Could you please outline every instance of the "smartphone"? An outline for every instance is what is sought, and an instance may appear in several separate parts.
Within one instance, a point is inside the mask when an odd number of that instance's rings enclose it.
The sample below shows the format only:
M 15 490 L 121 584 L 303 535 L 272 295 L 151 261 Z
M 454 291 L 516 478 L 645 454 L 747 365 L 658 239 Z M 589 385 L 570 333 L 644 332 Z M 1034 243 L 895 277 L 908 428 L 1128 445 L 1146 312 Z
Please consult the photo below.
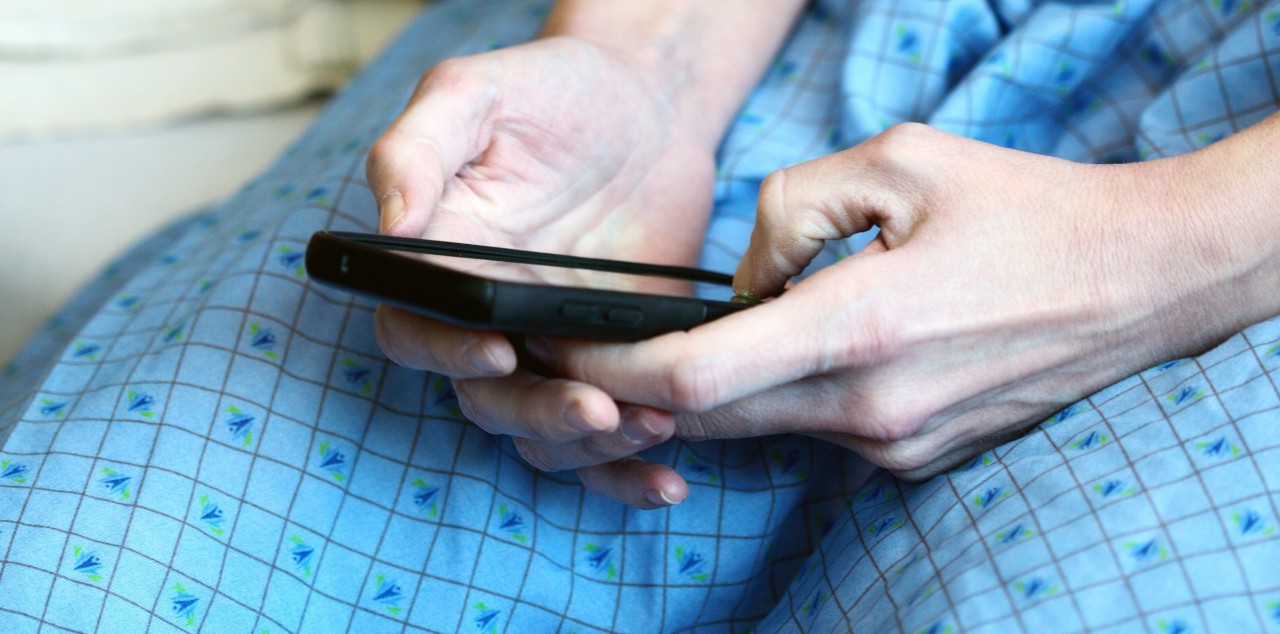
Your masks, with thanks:
M 313 280 L 453 324 L 483 330 L 621 340 L 637 340 L 672 331 L 686 330 L 749 306 L 732 302 L 731 275 L 698 269 L 578 257 L 468 244 L 355 233 L 322 231 L 311 235 L 305 254 L 305 270 Z

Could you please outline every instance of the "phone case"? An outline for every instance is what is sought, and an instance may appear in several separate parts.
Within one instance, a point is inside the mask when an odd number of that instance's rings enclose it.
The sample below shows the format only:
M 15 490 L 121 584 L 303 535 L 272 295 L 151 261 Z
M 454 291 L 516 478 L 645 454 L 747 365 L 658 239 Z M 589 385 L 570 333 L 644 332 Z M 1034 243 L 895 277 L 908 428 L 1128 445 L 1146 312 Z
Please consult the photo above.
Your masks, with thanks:
M 313 280 L 446 322 L 477 329 L 620 340 L 636 340 L 678 330 L 685 330 L 746 307 L 742 304 L 701 299 L 496 280 L 449 269 L 394 253 L 391 249 L 558 266 L 576 267 L 722 283 L 732 279 L 726 275 L 702 270 L 568 256 L 450 243 L 323 231 L 313 234 L 306 249 L 305 267 Z

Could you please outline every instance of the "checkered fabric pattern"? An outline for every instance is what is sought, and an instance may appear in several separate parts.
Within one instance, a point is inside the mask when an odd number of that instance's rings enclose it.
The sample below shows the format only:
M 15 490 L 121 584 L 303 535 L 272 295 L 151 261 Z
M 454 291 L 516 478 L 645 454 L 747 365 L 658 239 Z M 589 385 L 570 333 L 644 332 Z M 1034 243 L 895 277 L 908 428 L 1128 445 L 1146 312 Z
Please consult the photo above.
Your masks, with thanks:
M 528 40 L 546 15 L 546 1 L 458 1 L 433 3 L 386 54 L 358 77 L 277 164 L 220 207 L 173 226 L 130 252 L 70 304 L 2 373 L 0 392 L 0 631 L 326 632 L 865 631 L 1280 630 L 1280 388 L 1280 318 L 1257 324 L 1202 356 L 1162 364 L 1066 408 L 1021 438 L 927 483 L 904 484 L 823 443 L 796 437 L 662 445 L 646 457 L 674 465 L 691 483 L 690 500 L 669 510 L 640 512 L 586 493 L 571 473 L 545 474 L 524 465 L 508 440 L 489 436 L 464 420 L 447 380 L 390 365 L 372 340 L 372 303 L 309 283 L 300 262 L 306 239 L 316 229 L 373 231 L 377 213 L 361 168 L 367 148 L 401 107 L 421 72 L 440 59 Z M 858 143 L 897 122 L 914 120 L 993 143 L 1090 162 L 1133 161 L 1191 151 L 1260 120 L 1280 104 L 1280 2 L 1190 0 L 1063 3 L 865 0 L 814 4 L 734 125 L 720 152 L 715 211 L 703 256 L 704 266 L 731 272 L 748 239 L 758 183 L 769 171 Z M 829 263 L 870 241 L 866 234 L 829 247 L 818 263 Z

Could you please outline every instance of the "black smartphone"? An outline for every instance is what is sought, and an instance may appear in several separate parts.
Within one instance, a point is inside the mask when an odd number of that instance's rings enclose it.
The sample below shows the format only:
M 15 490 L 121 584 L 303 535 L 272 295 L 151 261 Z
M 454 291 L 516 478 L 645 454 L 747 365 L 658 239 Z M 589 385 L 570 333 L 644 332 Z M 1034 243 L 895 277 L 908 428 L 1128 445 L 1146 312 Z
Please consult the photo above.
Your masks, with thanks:
M 558 335 L 617 340 L 637 340 L 672 331 L 685 330 L 749 306 L 732 302 L 731 275 L 693 268 L 645 264 L 440 241 L 397 238 L 372 234 L 320 231 L 310 237 L 304 261 L 308 275 L 315 281 L 375 299 L 442 321 L 472 328 L 513 333 Z

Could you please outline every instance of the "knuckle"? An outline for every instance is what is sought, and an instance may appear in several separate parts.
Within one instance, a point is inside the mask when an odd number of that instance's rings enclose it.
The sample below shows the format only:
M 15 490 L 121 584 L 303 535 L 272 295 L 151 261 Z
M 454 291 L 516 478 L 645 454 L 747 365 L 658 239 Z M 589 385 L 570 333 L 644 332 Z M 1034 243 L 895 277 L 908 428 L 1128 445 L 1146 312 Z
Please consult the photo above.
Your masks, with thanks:
M 935 134 L 934 130 L 926 125 L 913 122 L 907 122 L 894 125 L 868 141 L 862 149 L 866 153 L 868 160 L 873 167 L 885 170 L 905 170 L 920 162 L 924 143 Z
M 672 403 L 679 409 L 686 412 L 699 413 L 708 411 L 717 404 L 721 390 L 719 382 L 718 372 L 713 360 L 705 359 L 686 359 L 681 355 L 668 373 L 667 379 L 668 389 Z
M 696 442 L 727 438 L 716 431 L 725 428 L 722 416 L 717 416 L 715 412 L 681 415 L 676 417 L 676 436 L 685 441 Z
M 456 57 L 443 60 L 424 73 L 415 90 L 414 95 L 415 100 L 428 92 L 437 91 L 467 91 L 475 85 L 476 71 L 475 65 L 468 57 Z
M 824 365 L 830 368 L 885 366 L 901 355 L 904 347 L 905 334 L 903 330 L 903 320 L 898 319 L 885 308 L 873 305 L 860 307 L 858 311 L 836 313 L 838 317 L 843 315 L 842 323 L 835 324 L 834 332 L 848 333 L 842 346 L 834 347 L 834 354 Z
M 467 381 L 461 381 L 456 380 L 452 381 L 455 393 L 457 397 L 459 408 L 464 417 L 473 422 L 483 430 L 489 433 L 493 433 L 486 421 L 482 408 L 477 407 L 476 403 L 478 399 L 474 397 L 472 389 Z
M 872 391 L 873 395 L 859 400 L 855 409 L 849 410 L 857 412 L 859 435 L 893 446 L 905 445 L 919 439 L 921 431 L 932 414 L 932 410 L 924 405 L 922 401 L 908 395 L 900 399 L 902 392 L 883 388 L 877 388 Z
M 608 437 L 591 437 L 578 444 L 581 454 L 577 466 L 592 466 L 612 462 L 627 456 L 625 454 L 620 454 L 610 447 Z
M 522 458 L 529 464 L 540 471 L 550 472 L 562 470 L 550 456 L 546 446 L 537 442 L 522 438 L 514 438 L 513 442 Z
M 758 221 L 769 222 L 777 222 L 785 212 L 785 190 L 787 178 L 786 169 L 779 169 L 767 175 L 761 183 L 759 191 L 758 206 Z

